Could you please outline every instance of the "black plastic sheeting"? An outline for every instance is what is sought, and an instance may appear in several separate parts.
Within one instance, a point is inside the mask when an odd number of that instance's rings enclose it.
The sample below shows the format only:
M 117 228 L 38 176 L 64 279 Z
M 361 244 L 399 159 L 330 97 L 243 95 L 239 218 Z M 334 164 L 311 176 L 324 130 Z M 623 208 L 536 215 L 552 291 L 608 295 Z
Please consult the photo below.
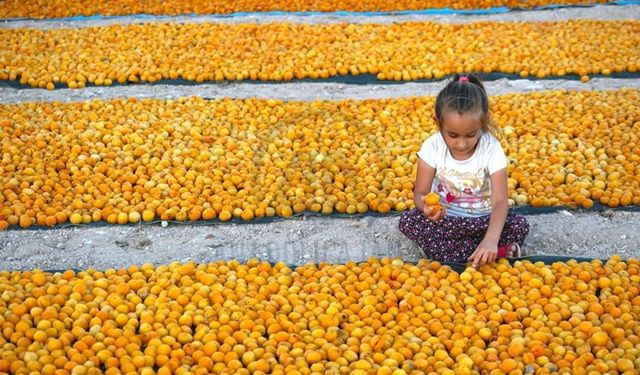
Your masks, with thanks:
M 367 217 L 392 217 L 401 215 L 403 211 L 391 211 L 385 214 L 374 212 L 359 213 L 353 214 L 339 213 L 335 212 L 329 215 L 311 211 L 304 211 L 287 218 L 279 216 L 255 218 L 251 220 L 247 221 L 237 218 L 233 218 L 227 221 L 222 221 L 218 219 L 208 220 L 188 221 L 167 220 L 168 225 L 183 225 L 204 226 L 238 224 L 260 224 L 285 221 L 288 220 L 305 220 L 305 218 L 310 218 L 319 217 L 352 219 Z M 529 206 L 520 206 L 508 208 L 510 213 L 516 213 L 524 215 L 532 215 L 556 213 L 562 211 L 566 211 L 572 214 L 594 212 L 615 211 L 640 212 L 640 206 L 620 206 L 616 208 L 611 208 L 595 202 L 593 208 L 588 209 L 582 208 L 572 208 L 561 206 L 552 206 L 536 208 Z M 28 228 L 22 228 L 18 226 L 10 226 L 7 230 L 47 230 L 74 227 L 91 227 L 155 225 L 161 224 L 163 220 L 155 220 L 148 222 L 143 222 L 123 224 L 110 224 L 103 220 L 99 222 L 93 222 L 89 224 L 77 224 L 65 223 L 57 225 L 53 227 L 35 225 Z
M 521 261 L 528 261 L 532 263 L 541 262 L 547 265 L 552 265 L 553 263 L 562 262 L 566 263 L 570 260 L 575 260 L 579 263 L 586 262 L 590 262 L 597 259 L 603 262 L 601 263 L 606 263 L 606 259 L 591 258 L 583 257 L 555 256 L 557 255 L 538 255 L 536 256 L 526 256 L 518 258 L 512 258 L 508 259 L 511 264 Z M 450 267 L 450 268 L 459 273 L 463 272 L 467 268 L 467 264 L 464 263 L 446 262 L 441 263 Z
M 574 260 L 579 263 L 585 262 L 589 263 L 595 260 L 600 260 L 603 264 L 607 262 L 607 259 L 579 257 L 548 255 L 538 255 L 534 256 L 526 256 L 518 258 L 508 258 L 509 263 L 513 265 L 514 263 L 519 262 L 528 261 L 532 263 L 542 262 L 546 265 L 551 265 L 558 262 L 562 262 L 565 263 L 571 260 Z M 447 266 L 457 273 L 461 273 L 467 269 L 467 263 L 445 262 L 439 262 L 443 265 Z M 45 270 L 45 272 L 52 273 L 62 273 L 68 270 L 71 270 L 77 273 L 84 271 L 77 269 L 71 268 L 69 269 L 63 269 Z M 288 264 L 286 265 L 293 270 L 298 267 L 304 265 L 302 264 L 298 265 Z M 355 262 L 360 264 L 360 261 Z M 416 263 L 406 262 L 409 263 L 414 264 Z
M 450 78 L 454 75 L 449 75 L 439 79 L 427 79 L 407 81 L 383 80 L 378 80 L 376 76 L 371 74 L 367 74 L 353 75 L 349 74 L 342 76 L 336 76 L 325 79 L 313 79 L 309 78 L 301 79 L 293 79 L 289 81 L 268 81 L 252 80 L 230 81 L 205 81 L 201 83 L 182 79 L 164 79 L 153 83 L 145 82 L 126 83 L 122 84 L 115 82 L 109 86 L 98 86 L 88 83 L 85 87 L 113 87 L 135 85 L 159 85 L 192 86 L 204 84 L 212 84 L 227 85 L 231 83 L 266 84 L 280 84 L 306 82 L 317 83 L 337 83 L 355 85 L 368 85 L 372 84 L 383 85 L 394 85 L 412 82 L 416 83 L 441 82 Z M 508 79 L 525 79 L 534 81 L 547 80 L 556 80 L 561 79 L 578 81 L 581 77 L 575 74 L 570 74 L 562 76 L 551 76 L 543 78 L 538 78 L 531 76 L 524 78 L 517 74 L 510 74 L 495 72 L 487 74 L 479 74 L 483 81 L 493 81 L 505 78 Z M 621 72 L 608 75 L 597 74 L 588 76 L 591 78 L 606 78 L 629 79 L 636 79 L 640 78 L 640 72 Z M 20 89 L 32 89 L 33 87 L 29 85 L 20 83 L 19 80 L 0 80 L 0 87 L 8 87 Z M 57 83 L 56 88 L 68 88 L 67 84 Z

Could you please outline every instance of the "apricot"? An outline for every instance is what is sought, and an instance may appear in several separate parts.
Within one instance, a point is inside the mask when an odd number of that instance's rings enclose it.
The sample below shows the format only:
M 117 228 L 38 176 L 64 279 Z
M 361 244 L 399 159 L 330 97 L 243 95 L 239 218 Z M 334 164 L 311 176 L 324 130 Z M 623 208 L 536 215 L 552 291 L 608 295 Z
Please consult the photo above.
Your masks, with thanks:
M 441 198 L 439 194 L 434 192 L 431 192 L 424 196 L 424 203 L 429 206 L 433 206 L 439 204 Z
M 424 202 L 427 207 L 431 208 L 431 215 L 433 216 L 437 215 L 439 211 L 443 210 L 443 206 L 440 203 L 440 197 L 439 193 L 431 192 L 424 196 Z

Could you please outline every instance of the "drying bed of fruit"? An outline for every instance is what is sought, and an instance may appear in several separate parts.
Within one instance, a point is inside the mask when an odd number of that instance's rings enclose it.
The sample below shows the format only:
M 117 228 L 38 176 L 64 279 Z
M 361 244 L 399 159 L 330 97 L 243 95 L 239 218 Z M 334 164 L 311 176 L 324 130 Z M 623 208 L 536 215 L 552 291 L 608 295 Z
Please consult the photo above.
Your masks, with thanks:
M 421 261 L 414 266 L 399 259 L 373 258 L 361 263 L 303 265 L 293 269 L 282 263 L 272 265 L 252 258 L 245 263 L 234 261 L 207 264 L 177 263 L 155 267 L 149 264 L 116 270 L 48 273 L 41 270 L 0 273 L 2 316 L 0 371 L 21 374 L 105 374 L 128 373 L 151 374 L 397 374 L 549 374 L 633 374 L 639 366 L 640 328 L 640 265 L 637 259 L 622 260 L 615 256 L 608 261 L 541 263 L 504 261 L 458 273 L 436 262 Z
M 122 224 L 156 220 L 228 220 L 234 217 L 246 220 L 277 216 L 286 217 L 305 211 L 350 214 L 370 212 L 385 213 L 410 209 L 414 205 L 412 197 L 416 158 L 420 143 L 436 130 L 432 120 L 433 96 L 395 99 L 294 102 L 252 99 L 121 99 L 72 103 L 27 103 L 0 105 L 2 165 L 2 199 L 0 226 L 51 226 L 69 221 L 74 224 L 103 221 Z M 640 194 L 640 91 L 633 89 L 588 92 L 560 91 L 492 96 L 493 117 L 510 164 L 508 185 L 512 205 L 592 207 L 595 201 L 611 207 L 637 205 Z
M 537 78 L 575 76 L 586 82 L 590 75 L 636 74 L 640 63 L 640 20 L 595 21 L 582 19 L 556 22 L 482 22 L 470 24 L 453 24 L 430 22 L 408 22 L 392 24 L 305 24 L 283 23 L 257 24 L 198 24 L 162 23 L 49 30 L 27 29 L 0 29 L 0 37 L 4 42 L 0 48 L 0 80 L 53 90 L 57 87 L 82 88 L 88 85 L 106 85 L 181 79 L 197 83 L 208 81 L 289 81 L 295 79 L 325 79 L 342 76 L 370 75 L 381 81 L 410 81 L 430 79 L 441 79 L 454 73 L 473 72 L 498 73 Z
M 637 374 L 640 366 L 640 261 L 615 256 L 607 261 L 541 263 L 521 260 L 456 271 L 437 262 L 373 258 L 361 263 L 288 265 L 257 260 L 132 266 L 126 269 L 47 271 L 0 271 L 0 373 L 25 374 L 459 374 Z M 208 99 L 195 97 L 173 100 L 129 98 L 68 103 L 51 102 L 0 104 L 0 228 L 90 223 L 122 224 L 156 220 L 203 221 L 252 220 L 311 212 L 324 214 L 389 213 L 411 209 L 416 157 L 421 142 L 434 132 L 432 97 L 305 102 L 268 99 Z M 184 80 L 197 84 L 207 81 L 282 81 L 368 75 L 382 81 L 436 80 L 457 72 L 503 73 L 532 78 L 625 74 L 638 72 L 639 21 L 574 20 L 559 22 L 482 22 L 460 26 L 429 22 L 387 24 L 151 24 L 51 30 L 0 29 L 0 80 L 49 89 Z M 546 92 L 492 96 L 492 117 L 508 158 L 510 204 L 537 207 L 637 206 L 640 198 L 640 91 L 633 89 Z M 66 17 L 75 15 L 221 13 L 244 11 L 382 11 L 443 7 L 440 1 L 358 2 L 319 1 L 314 9 L 299 1 L 262 3 L 247 0 L 239 2 L 72 2 L 62 1 L 0 1 L 0 13 L 5 17 Z M 548 5 L 541 1 L 515 2 L 457 1 L 458 8 Z

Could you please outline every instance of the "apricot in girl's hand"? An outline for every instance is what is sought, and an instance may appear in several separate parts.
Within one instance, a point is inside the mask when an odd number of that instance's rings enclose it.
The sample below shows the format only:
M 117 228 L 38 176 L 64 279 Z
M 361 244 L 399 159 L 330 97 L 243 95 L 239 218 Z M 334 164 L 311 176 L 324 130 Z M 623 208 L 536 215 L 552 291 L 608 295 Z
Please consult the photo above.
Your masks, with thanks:
M 441 198 L 439 194 L 434 192 L 431 192 L 424 196 L 424 203 L 429 206 L 439 205 L 440 199 Z
M 438 217 L 441 210 L 443 210 L 443 206 L 440 203 L 440 195 L 434 192 L 431 192 L 424 196 L 424 202 L 426 206 L 430 208 L 430 212 L 429 216 L 433 218 Z

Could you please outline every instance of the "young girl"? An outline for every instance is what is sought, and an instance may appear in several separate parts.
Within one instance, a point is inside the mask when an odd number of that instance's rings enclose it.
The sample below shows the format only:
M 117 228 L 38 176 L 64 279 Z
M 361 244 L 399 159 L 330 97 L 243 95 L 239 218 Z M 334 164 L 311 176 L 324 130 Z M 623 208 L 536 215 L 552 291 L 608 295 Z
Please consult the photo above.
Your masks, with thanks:
M 440 130 L 426 140 L 418 153 L 417 172 L 414 194 L 415 208 L 400 215 L 399 230 L 418 244 L 428 258 L 441 261 L 462 262 L 472 261 L 475 267 L 495 261 L 497 257 L 521 257 L 520 247 L 529 231 L 529 224 L 523 216 L 508 213 L 507 160 L 499 142 L 491 133 L 488 98 L 483 85 L 475 75 L 463 76 L 458 75 L 439 93 L 436 100 L 434 120 Z M 433 210 L 423 202 L 424 198 L 430 191 L 440 194 L 443 210 Z

